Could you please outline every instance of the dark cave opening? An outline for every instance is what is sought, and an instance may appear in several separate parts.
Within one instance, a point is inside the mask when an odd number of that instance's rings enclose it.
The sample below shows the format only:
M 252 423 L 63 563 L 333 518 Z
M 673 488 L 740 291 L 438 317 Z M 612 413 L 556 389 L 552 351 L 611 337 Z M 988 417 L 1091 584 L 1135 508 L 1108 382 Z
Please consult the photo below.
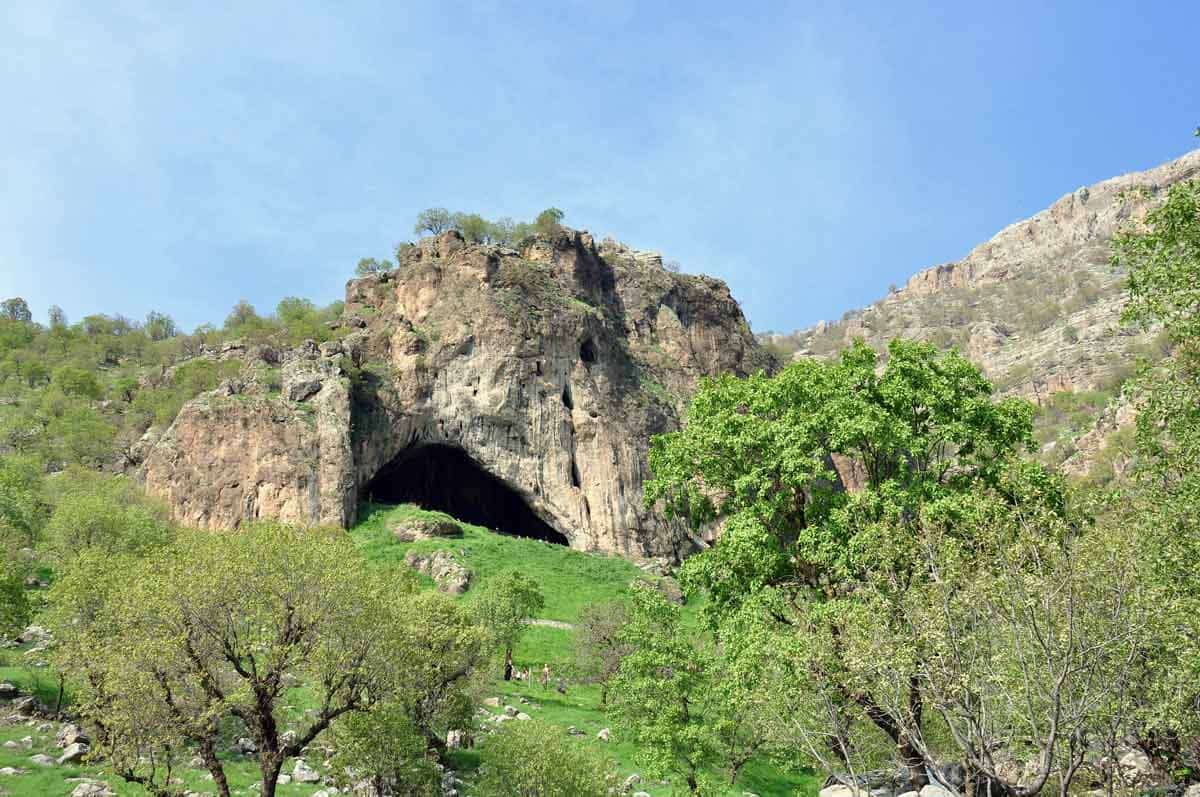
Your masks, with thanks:
M 597 353 L 595 345 L 589 337 L 583 341 L 580 347 L 580 358 L 585 365 L 591 364 L 595 362 L 597 358 Z
M 364 490 L 364 497 L 374 502 L 393 504 L 412 503 L 427 509 L 442 511 L 462 521 L 487 527 L 506 535 L 530 538 L 563 545 L 569 544 L 568 539 L 535 514 L 520 495 L 500 479 L 489 473 L 464 452 L 456 447 L 438 444 L 426 444 L 407 449 L 377 473 Z

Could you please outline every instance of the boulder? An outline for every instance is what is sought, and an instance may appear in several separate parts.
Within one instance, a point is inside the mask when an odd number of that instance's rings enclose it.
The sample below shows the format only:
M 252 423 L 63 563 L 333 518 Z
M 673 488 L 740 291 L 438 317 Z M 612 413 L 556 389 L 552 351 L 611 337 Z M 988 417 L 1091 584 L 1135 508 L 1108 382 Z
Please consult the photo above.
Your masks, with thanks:
M 405 518 L 394 523 L 391 530 L 396 539 L 401 542 L 414 542 L 420 540 L 440 538 L 462 538 L 463 530 L 459 524 L 447 519 L 431 518 Z
M 606 742 L 610 741 L 611 737 L 611 732 L 609 728 L 604 728 L 598 732 L 596 737 L 599 741 Z
M 90 739 L 79 725 L 72 723 L 67 723 L 60 728 L 55 738 L 55 745 L 60 748 L 65 748 L 76 743 L 90 743 Z
M 240 737 L 235 742 L 233 746 L 233 751 L 240 754 L 249 755 L 257 752 L 257 745 L 253 740 L 247 737 Z
M 42 708 L 37 699 L 31 696 L 27 696 L 18 699 L 13 702 L 11 707 L 16 715 L 23 717 L 30 717 L 39 714 Z
M 0 699 L 11 700 L 20 696 L 20 691 L 15 685 L 10 682 L 4 681 L 6 682 L 0 682 Z
M 423 554 L 410 550 L 405 557 L 405 562 L 414 569 L 432 578 L 440 591 L 454 595 L 460 595 L 466 592 L 469 587 L 472 575 L 471 571 L 457 561 L 449 551 L 436 551 L 431 554 Z
M 57 761 L 58 764 L 78 763 L 86 756 L 90 749 L 90 745 L 84 742 L 76 742 L 66 746 L 62 754 Z
M 957 794 L 944 787 L 933 784 L 928 784 L 919 791 L 920 797 L 958 797 Z
M 292 772 L 292 778 L 295 782 L 308 784 L 317 783 L 321 780 L 321 776 L 302 759 L 297 759 Z
M 39 766 L 54 766 L 56 763 L 55 759 L 44 754 L 36 754 L 30 757 L 30 761 Z
M 92 781 L 78 783 L 70 794 L 70 797 L 112 797 L 114 793 L 107 783 Z
M 528 721 L 533 718 L 528 714 L 523 712 L 518 712 L 515 716 L 516 719 L 522 721 Z

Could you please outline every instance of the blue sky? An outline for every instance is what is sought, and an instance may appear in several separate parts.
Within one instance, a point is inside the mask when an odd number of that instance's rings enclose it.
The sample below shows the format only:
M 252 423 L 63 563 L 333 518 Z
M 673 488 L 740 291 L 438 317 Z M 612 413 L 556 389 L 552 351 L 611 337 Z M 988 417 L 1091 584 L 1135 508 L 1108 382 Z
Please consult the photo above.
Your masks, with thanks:
M 24 295 L 40 320 L 55 302 L 74 320 L 93 312 L 169 312 L 186 327 L 221 319 L 240 297 L 267 311 L 288 294 L 326 302 L 338 297 L 359 256 L 385 256 L 395 242 L 410 239 L 415 212 L 431 205 L 527 219 L 549 204 L 566 209 L 568 224 L 627 241 L 728 281 L 756 330 L 792 330 L 873 300 L 920 268 L 958 258 L 997 231 L 1083 184 L 1170 160 L 1200 143 L 1190 133 L 1200 122 L 1200 3 L 729 3 L 571 2 L 193 3 L 6 0 L 0 6 L 0 94 L 6 110 L 0 129 L 0 296 Z

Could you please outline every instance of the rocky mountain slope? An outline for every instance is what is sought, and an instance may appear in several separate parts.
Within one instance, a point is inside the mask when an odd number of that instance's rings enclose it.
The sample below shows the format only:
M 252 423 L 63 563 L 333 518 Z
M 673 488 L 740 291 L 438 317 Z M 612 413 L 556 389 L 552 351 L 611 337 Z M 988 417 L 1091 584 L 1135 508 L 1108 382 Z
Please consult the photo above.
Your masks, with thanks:
M 1071 422 L 1043 434 L 1043 441 L 1062 460 L 1075 453 L 1074 437 L 1085 429 L 1133 371 L 1139 356 L 1163 356 L 1163 341 L 1152 331 L 1140 331 L 1120 325 L 1119 316 L 1125 300 L 1124 275 L 1110 264 L 1108 242 L 1122 224 L 1144 212 L 1170 184 L 1200 176 L 1199 150 L 1147 171 L 1123 175 L 1070 193 L 1033 217 L 1011 225 L 960 260 L 923 270 L 875 304 L 787 336 L 772 336 L 771 343 L 793 357 L 828 355 L 860 337 L 881 351 L 894 336 L 912 337 L 958 348 L 980 365 L 1003 393 L 1023 395 L 1048 408 L 1061 393 L 1088 394 L 1091 412 L 1071 413 Z M 1078 471 L 1087 463 L 1075 462 Z
M 702 375 L 751 372 L 770 365 L 725 284 L 709 278 L 672 274 L 653 256 L 608 241 L 597 245 L 587 233 L 566 230 L 532 240 L 520 251 L 489 245 L 468 245 L 453 231 L 406 248 L 397 270 L 350 281 L 337 340 L 286 351 L 229 345 L 201 356 L 244 361 L 240 376 L 188 403 L 162 436 L 146 441 L 140 471 L 148 490 L 165 498 L 179 520 L 202 527 L 229 528 L 258 517 L 349 526 L 362 498 L 428 503 L 480 523 L 585 549 L 636 555 L 678 555 L 694 544 L 683 529 L 645 511 L 642 499 L 650 435 L 676 427 L 684 400 Z

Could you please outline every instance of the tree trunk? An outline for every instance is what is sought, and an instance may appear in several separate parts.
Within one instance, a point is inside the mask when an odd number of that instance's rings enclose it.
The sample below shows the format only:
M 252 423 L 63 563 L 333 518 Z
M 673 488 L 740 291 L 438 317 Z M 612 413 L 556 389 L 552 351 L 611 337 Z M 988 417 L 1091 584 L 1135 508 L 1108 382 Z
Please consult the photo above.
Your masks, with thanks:
M 917 746 L 913 743 L 909 730 L 901 731 L 900 738 L 897 743 L 897 748 L 902 766 L 907 773 L 911 789 L 919 791 L 923 786 L 929 784 L 925 766 L 926 762 L 924 757 Z
M 506 646 L 505 652 L 504 675 L 504 681 L 511 681 L 513 672 L 513 651 L 511 646 Z
M 267 754 L 260 757 L 260 769 L 262 780 L 262 786 L 261 793 L 262 797 L 276 797 L 277 784 L 284 758 L 280 753 Z
M 212 776 L 220 797 L 231 797 L 229 785 L 221 763 L 216 755 L 213 743 L 210 737 L 200 746 L 200 753 L 206 767 Z

